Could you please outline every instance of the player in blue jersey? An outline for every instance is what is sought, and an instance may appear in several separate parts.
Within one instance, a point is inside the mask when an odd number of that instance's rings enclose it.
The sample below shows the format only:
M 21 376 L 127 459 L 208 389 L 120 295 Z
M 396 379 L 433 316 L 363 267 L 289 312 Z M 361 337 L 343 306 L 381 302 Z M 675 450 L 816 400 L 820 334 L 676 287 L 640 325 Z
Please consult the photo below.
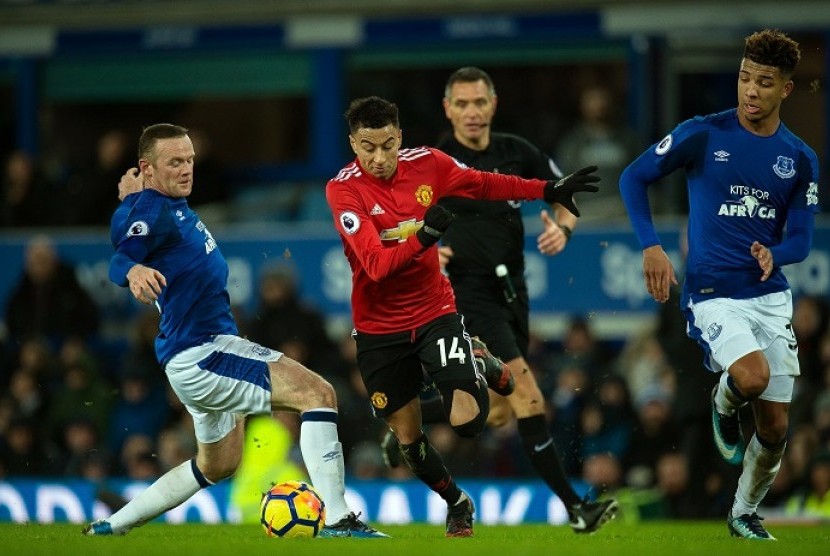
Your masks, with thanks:
M 83 531 L 89 535 L 124 534 L 186 501 L 198 491 L 232 475 L 241 462 L 245 416 L 282 409 L 301 413 L 300 448 L 312 483 L 322 495 L 327 509 L 326 524 L 319 536 L 338 537 L 386 537 L 358 519 L 345 502 L 343 453 L 336 429 L 336 397 L 332 386 L 318 375 L 283 354 L 240 338 L 231 311 L 227 286 L 228 266 L 209 230 L 185 201 L 192 189 L 195 151 L 185 128 L 169 124 L 156 124 L 145 129 L 139 140 L 139 170 L 130 169 L 119 184 L 123 201 L 112 217 L 111 238 L 116 250 L 110 264 L 110 280 L 121 286 L 127 286 L 137 300 L 156 306 L 161 313 L 160 332 L 155 341 L 156 354 L 175 392 L 193 418 L 198 447 L 197 457 L 172 469 L 109 518 L 91 523 Z M 138 194 L 124 195 L 140 189 Z
M 782 102 L 795 87 L 791 78 L 801 57 L 798 44 L 780 31 L 766 30 L 747 36 L 737 82 L 738 108 L 684 122 L 627 167 L 620 181 L 621 192 L 643 252 L 643 272 L 648 293 L 659 303 L 668 300 L 670 285 L 678 283 L 671 263 L 661 246 L 652 221 L 646 190 L 648 185 L 679 168 L 686 169 L 689 202 L 688 253 L 681 305 L 687 320 L 687 333 L 705 349 L 707 368 L 722 375 L 712 394 L 712 411 L 715 442 L 722 456 L 731 463 L 743 465 L 734 502 L 726 523 L 732 536 L 762 540 L 775 540 L 762 525 L 756 510 L 772 484 L 784 452 L 795 376 L 799 374 L 797 343 L 792 327 L 792 293 L 780 267 L 805 260 L 811 248 L 815 214 L 818 210 L 818 164 L 815 152 L 785 126 L 779 117 Z M 744 442 L 737 410 L 750 403 L 754 411 L 755 432 L 748 444 Z

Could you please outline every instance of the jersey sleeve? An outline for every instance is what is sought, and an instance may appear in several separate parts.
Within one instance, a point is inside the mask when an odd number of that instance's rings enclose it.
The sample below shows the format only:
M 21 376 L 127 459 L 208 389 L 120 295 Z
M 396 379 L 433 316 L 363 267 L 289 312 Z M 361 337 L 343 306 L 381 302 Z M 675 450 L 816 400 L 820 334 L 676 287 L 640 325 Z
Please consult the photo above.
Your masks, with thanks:
M 161 210 L 159 203 L 153 203 L 154 210 L 135 210 L 125 211 L 119 215 L 118 210 L 111 223 L 111 239 L 116 251 L 110 261 L 109 270 L 109 280 L 123 288 L 128 285 L 127 273 L 134 265 L 145 263 L 154 250 L 162 243 L 172 224 L 164 217 L 165 212 Z
M 326 188 L 326 197 L 334 219 L 335 226 L 343 241 L 350 247 L 368 276 L 375 281 L 380 281 L 408 265 L 415 256 L 426 251 L 414 234 L 405 241 L 393 247 L 384 247 L 378 235 L 371 225 L 371 220 L 359 198 L 350 192 L 343 182 L 330 181 Z
M 512 175 L 483 172 L 469 167 L 438 149 L 430 149 L 434 156 L 436 176 L 436 182 L 441 186 L 440 197 L 463 197 L 475 199 L 500 200 L 534 200 L 543 198 L 543 189 L 547 181 L 538 179 L 526 179 Z
M 660 141 L 645 151 L 626 168 L 621 175 L 619 185 L 621 194 L 633 228 L 642 249 L 661 244 L 653 222 L 647 191 L 648 186 L 678 169 L 690 164 L 700 150 L 701 142 L 705 142 L 706 136 L 696 118 L 682 123 Z
M 785 239 L 779 244 L 770 247 L 775 265 L 782 266 L 800 262 L 807 258 L 811 249 L 814 229 L 815 214 L 819 212 L 818 183 L 819 178 L 818 161 L 814 151 L 805 145 L 800 158 L 798 171 L 799 181 L 793 192 L 790 202 L 787 218 L 787 231 Z
M 820 211 L 818 187 L 819 177 L 819 164 L 818 159 L 814 151 L 805 145 L 805 147 L 800 158 L 798 171 L 799 181 L 797 186 L 794 191 L 790 206 L 790 210 L 807 210 L 815 214 Z

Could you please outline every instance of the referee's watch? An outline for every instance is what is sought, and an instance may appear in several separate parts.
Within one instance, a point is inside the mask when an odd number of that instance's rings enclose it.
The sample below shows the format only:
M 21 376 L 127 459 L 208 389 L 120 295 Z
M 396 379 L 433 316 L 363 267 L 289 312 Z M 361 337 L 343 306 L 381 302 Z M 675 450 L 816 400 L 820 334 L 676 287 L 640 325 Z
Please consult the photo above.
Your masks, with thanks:
M 571 228 L 569 226 L 565 225 L 559 225 L 560 230 L 561 230 L 566 237 L 567 240 L 569 241 L 571 237 L 573 232 Z

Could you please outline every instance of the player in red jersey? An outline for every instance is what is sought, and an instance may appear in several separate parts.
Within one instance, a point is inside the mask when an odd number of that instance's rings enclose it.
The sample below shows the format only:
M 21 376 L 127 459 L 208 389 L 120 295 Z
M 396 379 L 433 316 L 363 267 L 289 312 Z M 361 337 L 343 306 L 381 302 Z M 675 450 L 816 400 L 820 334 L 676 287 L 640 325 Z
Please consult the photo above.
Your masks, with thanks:
M 578 216 L 573 193 L 597 191 L 595 167 L 586 168 L 555 182 L 478 171 L 465 166 L 439 150 L 428 148 L 401 149 L 402 137 L 396 105 L 376 96 L 354 100 L 345 114 L 350 129 L 349 142 L 357 158 L 327 184 L 327 198 L 353 274 L 352 310 L 358 365 L 376 416 L 384 419 L 400 443 L 401 451 L 413 474 L 448 502 L 447 536 L 472 536 L 473 502 L 454 481 L 422 429 L 419 396 L 425 370 L 440 392 L 449 423 L 460 436 L 475 437 L 485 426 L 489 405 L 486 382 L 477 369 L 469 336 L 457 311 L 450 283 L 440 270 L 436 244 L 455 216 L 437 203 L 440 198 L 450 196 L 499 200 L 544 198 L 548 203 L 559 203 Z

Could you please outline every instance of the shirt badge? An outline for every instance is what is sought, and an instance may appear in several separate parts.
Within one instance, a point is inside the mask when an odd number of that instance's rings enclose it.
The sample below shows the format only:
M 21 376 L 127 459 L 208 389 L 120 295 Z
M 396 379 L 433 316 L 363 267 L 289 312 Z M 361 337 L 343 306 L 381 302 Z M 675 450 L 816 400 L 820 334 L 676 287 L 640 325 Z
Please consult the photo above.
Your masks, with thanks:
M 339 217 L 340 223 L 345 233 L 349 235 L 353 235 L 359 230 L 360 226 L 360 220 L 356 214 L 352 212 L 343 212 Z
M 785 179 L 793 177 L 796 173 L 793 159 L 783 156 L 778 156 L 776 163 L 773 167 L 774 172 L 781 178 Z
M 139 236 L 147 236 L 149 233 L 149 228 L 148 224 L 144 221 L 136 221 L 130 225 L 126 234 L 128 237 Z
M 671 133 L 662 139 L 655 147 L 655 154 L 662 156 L 668 152 L 672 145 L 673 139 Z
M 427 207 L 432 204 L 433 196 L 433 188 L 429 185 L 423 184 L 419 185 L 415 192 L 415 197 L 417 202 L 422 206 Z

